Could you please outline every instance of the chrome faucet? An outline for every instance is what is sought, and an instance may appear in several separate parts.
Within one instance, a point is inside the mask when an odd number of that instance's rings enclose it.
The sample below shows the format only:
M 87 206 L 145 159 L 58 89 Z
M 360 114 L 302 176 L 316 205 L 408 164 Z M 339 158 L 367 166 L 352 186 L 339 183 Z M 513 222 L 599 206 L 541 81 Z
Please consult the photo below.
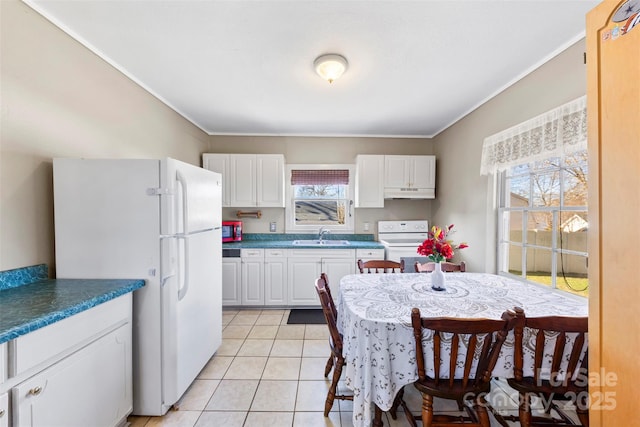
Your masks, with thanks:
M 318 237 L 320 241 L 323 241 L 324 237 L 328 234 L 330 234 L 330 230 L 325 228 L 326 227 L 321 227 L 318 233 Z

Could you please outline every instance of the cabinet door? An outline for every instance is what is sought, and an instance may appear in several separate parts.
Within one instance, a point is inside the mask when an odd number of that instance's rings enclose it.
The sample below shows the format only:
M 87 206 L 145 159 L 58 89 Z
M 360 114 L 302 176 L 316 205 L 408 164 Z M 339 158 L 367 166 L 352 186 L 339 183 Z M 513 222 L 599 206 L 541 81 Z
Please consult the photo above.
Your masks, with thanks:
M 264 249 L 246 250 L 242 249 L 241 288 L 241 299 L 243 305 L 264 305 Z
M 435 156 L 413 156 L 411 163 L 411 168 L 410 185 L 414 188 L 435 188 Z
M 349 258 L 322 258 L 322 270 L 327 276 L 334 300 L 337 302 L 340 291 L 340 281 L 344 276 L 356 273 L 355 272 L 355 260 L 354 256 Z
M 229 167 L 229 154 L 204 153 L 203 156 L 203 168 L 220 173 L 222 176 L 223 181 L 222 194 L 222 207 L 229 207 L 229 185 L 231 177 Z
M 6 380 L 7 376 L 7 360 L 8 360 L 6 355 L 7 353 L 7 342 L 0 344 L 0 384 L 1 384 Z
M 256 155 L 256 180 L 257 194 L 256 205 L 263 207 L 285 207 L 284 192 L 284 156 L 279 154 L 272 155 Z
M 239 305 L 242 303 L 241 296 L 241 258 L 222 258 L 222 305 Z
M 250 154 L 231 154 L 229 157 L 230 170 L 229 191 L 229 206 L 234 207 L 251 207 L 256 206 L 256 155 Z
M 356 161 L 355 208 L 384 208 L 384 176 L 385 156 L 381 155 L 358 155 Z
M 409 181 L 410 165 L 409 156 L 385 156 L 384 177 L 385 175 L 384 186 L 387 188 L 405 188 L 409 187 Z
M 293 306 L 300 305 L 308 305 L 319 306 L 319 302 L 315 286 L 315 280 L 320 276 L 321 268 L 321 262 L 319 258 L 307 257 L 290 257 L 288 260 L 288 304 Z
M 265 305 L 287 305 L 287 261 L 283 250 L 266 250 L 265 256 L 264 273 Z
M 8 393 L 3 393 L 5 394 L 0 394 L 0 427 L 8 427 L 9 414 L 8 397 Z
M 131 323 L 124 325 L 13 388 L 12 399 L 13 427 L 55 426 L 76 427 L 96 426 L 112 427 L 121 423 L 132 409 L 131 344 Z

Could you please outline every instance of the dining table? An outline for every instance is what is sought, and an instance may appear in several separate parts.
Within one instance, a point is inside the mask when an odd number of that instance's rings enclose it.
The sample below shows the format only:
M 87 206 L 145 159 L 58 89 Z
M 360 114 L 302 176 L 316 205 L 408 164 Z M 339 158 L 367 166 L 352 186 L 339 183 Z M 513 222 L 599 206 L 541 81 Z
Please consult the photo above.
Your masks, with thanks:
M 465 272 L 461 273 L 446 273 L 445 291 L 437 291 L 431 288 L 431 273 L 357 274 L 344 276 L 341 280 L 337 298 L 338 316 L 338 329 L 342 335 L 345 364 L 343 371 L 346 386 L 353 392 L 353 426 L 368 427 L 374 422 L 374 413 L 391 409 L 397 394 L 403 387 L 417 381 L 418 375 L 415 354 L 415 341 L 411 324 L 411 311 L 414 307 L 419 309 L 422 317 L 442 317 L 499 319 L 505 310 L 520 306 L 529 318 L 554 315 L 582 317 L 588 315 L 588 299 L 565 292 L 498 274 Z M 513 377 L 513 335 L 511 331 L 503 346 L 492 376 L 507 378 Z M 433 357 L 425 354 L 426 371 L 427 377 L 434 374 Z M 524 376 L 532 375 L 531 364 L 525 363 Z M 533 360 L 533 353 L 525 350 L 524 357 Z M 423 335 L 423 342 L 433 337 Z

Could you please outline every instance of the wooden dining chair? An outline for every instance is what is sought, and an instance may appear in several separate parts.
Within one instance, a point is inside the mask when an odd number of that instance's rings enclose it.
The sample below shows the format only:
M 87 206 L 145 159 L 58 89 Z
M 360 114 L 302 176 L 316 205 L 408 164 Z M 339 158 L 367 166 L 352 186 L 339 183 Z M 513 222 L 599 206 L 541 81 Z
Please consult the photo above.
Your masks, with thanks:
M 463 261 L 458 264 L 449 262 L 441 262 L 441 268 L 443 272 L 466 272 L 466 265 Z M 433 272 L 435 269 L 435 262 L 431 262 L 423 263 L 415 262 L 415 272 Z
M 514 311 L 508 310 L 502 314 L 502 320 L 452 318 L 437 318 L 421 317 L 419 308 L 413 308 L 411 318 L 416 346 L 416 361 L 418 369 L 418 380 L 413 384 L 422 396 L 422 407 L 421 418 L 424 426 L 458 426 L 462 423 L 472 426 L 489 427 L 490 423 L 487 410 L 488 405 L 484 397 L 490 390 L 491 375 L 497 361 L 501 348 L 508 333 L 515 325 L 518 319 Z M 433 410 L 433 397 L 455 400 L 466 411 L 467 415 L 434 415 Z M 424 346 L 430 345 L 433 356 L 434 376 L 430 377 L 426 375 Z M 425 330 L 433 337 L 429 340 L 422 337 Z M 459 354 L 463 352 L 464 365 L 460 367 Z M 471 369 L 477 357 L 477 366 L 474 373 Z M 455 374 L 456 369 L 462 369 L 458 379 Z
M 357 262 L 358 270 L 359 268 L 360 273 L 394 273 L 398 272 L 400 273 L 404 272 L 404 262 L 397 262 L 389 260 L 376 260 L 362 261 L 360 258 Z
M 588 409 L 588 384 L 587 347 L 588 317 L 563 317 L 559 316 L 539 317 L 526 317 L 523 310 L 516 309 L 517 316 L 523 319 L 514 329 L 514 378 L 507 379 L 510 386 L 519 392 L 519 421 L 523 427 L 538 426 L 568 426 L 581 425 L 585 427 L 589 426 Z M 562 409 L 557 402 L 561 400 L 574 400 L 577 415 L 580 423 L 576 424 Z M 545 407 L 546 417 L 534 417 L 531 412 L 531 396 L 539 396 Z M 533 376 L 524 377 L 525 363 L 532 370 Z M 525 333 L 534 335 L 531 339 L 523 339 Z M 533 351 L 533 355 L 525 357 L 525 350 Z M 550 418 L 552 408 L 559 417 Z
M 328 277 L 325 273 L 321 273 L 320 278 L 324 280 L 324 287 L 329 297 L 328 302 L 329 307 L 331 314 L 333 317 L 335 322 L 337 322 L 337 314 L 338 316 L 336 305 L 335 307 L 335 302 L 332 296 L 329 284 Z M 325 368 L 324 376 L 327 377 L 331 371 L 334 365 L 334 357 L 332 352 L 329 357 L 327 362 Z
M 327 286 L 326 274 L 316 280 L 315 285 L 320 302 L 329 331 L 330 336 L 329 341 L 331 352 L 331 365 L 327 364 L 327 368 L 325 368 L 325 376 L 327 376 L 333 365 L 333 372 L 332 381 L 326 398 L 325 405 L 324 416 L 327 417 L 333 405 L 334 399 L 345 400 L 353 400 L 353 396 L 349 395 L 337 394 L 337 387 L 345 361 L 342 353 L 343 349 L 342 337 L 337 328 L 336 320 L 337 316 L 331 306 L 335 307 L 332 302 L 333 301 Z

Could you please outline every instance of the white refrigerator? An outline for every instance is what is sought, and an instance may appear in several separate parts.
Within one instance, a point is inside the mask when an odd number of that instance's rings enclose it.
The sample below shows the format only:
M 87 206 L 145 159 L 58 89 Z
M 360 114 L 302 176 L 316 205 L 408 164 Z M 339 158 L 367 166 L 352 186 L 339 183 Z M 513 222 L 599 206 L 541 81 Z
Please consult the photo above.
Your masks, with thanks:
M 134 293 L 133 324 L 133 415 L 163 415 L 183 394 L 220 345 L 222 338 L 221 249 L 221 175 L 174 159 L 74 159 L 60 158 L 53 161 L 56 276 L 62 278 L 120 278 L 145 279 L 146 285 Z

